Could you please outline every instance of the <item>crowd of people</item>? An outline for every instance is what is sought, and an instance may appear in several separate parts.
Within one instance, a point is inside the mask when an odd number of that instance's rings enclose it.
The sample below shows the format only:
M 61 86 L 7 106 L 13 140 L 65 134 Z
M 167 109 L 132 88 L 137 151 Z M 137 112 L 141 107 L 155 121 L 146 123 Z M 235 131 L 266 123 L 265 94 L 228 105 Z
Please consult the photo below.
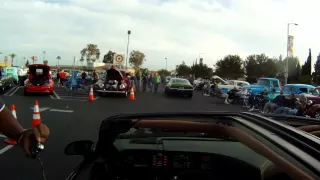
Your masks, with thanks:
M 203 94 L 205 96 L 213 96 L 218 98 L 223 99 L 225 104 L 231 104 L 228 102 L 231 102 L 229 98 L 232 94 L 232 102 L 235 103 L 242 101 L 245 107 L 249 108 L 249 111 L 257 111 L 263 113 L 270 113 L 288 115 L 304 116 L 308 114 L 306 114 L 306 110 L 308 105 L 308 101 L 306 95 L 302 94 L 296 95 L 292 89 L 290 90 L 290 94 L 286 97 L 283 90 L 279 91 L 281 92 L 277 96 L 276 89 L 272 89 L 270 94 L 268 91 L 268 88 L 265 88 L 263 92 L 256 94 L 254 94 L 249 91 L 245 87 L 241 87 L 241 90 L 232 91 L 227 93 L 222 91 L 219 87 L 217 83 L 213 81 L 210 86 L 204 89 Z

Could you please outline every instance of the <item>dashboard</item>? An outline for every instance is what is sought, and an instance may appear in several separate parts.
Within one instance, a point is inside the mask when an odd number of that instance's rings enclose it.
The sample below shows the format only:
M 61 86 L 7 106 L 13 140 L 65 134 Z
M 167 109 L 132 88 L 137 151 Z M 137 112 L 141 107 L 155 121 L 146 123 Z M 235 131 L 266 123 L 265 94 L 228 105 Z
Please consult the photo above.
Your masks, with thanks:
M 113 175 L 111 179 L 123 180 L 136 179 L 144 180 L 145 179 L 153 179 L 162 180 L 173 179 L 177 180 L 179 179 L 188 180 L 194 179 L 211 180 L 222 179 L 226 180 L 231 179 L 263 179 L 263 173 L 268 172 L 265 170 L 268 160 L 248 148 L 237 142 L 215 142 L 209 141 L 207 142 L 191 141 L 185 143 L 189 146 L 185 146 L 180 139 L 178 144 L 176 141 L 168 141 L 161 144 L 147 144 L 131 143 L 125 140 L 121 140 L 121 142 L 115 145 L 118 151 L 117 157 L 115 156 L 113 161 L 107 165 L 109 170 Z

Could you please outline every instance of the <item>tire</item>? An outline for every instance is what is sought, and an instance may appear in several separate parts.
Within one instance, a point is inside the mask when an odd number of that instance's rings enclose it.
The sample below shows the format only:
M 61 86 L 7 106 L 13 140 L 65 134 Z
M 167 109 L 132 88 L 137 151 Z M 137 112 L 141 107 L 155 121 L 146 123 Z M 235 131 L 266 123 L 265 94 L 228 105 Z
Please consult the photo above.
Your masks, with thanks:
M 25 91 L 24 90 L 24 95 L 27 96 L 29 95 L 29 93 Z
M 193 96 L 193 94 L 189 94 L 188 97 L 188 98 L 192 98 Z

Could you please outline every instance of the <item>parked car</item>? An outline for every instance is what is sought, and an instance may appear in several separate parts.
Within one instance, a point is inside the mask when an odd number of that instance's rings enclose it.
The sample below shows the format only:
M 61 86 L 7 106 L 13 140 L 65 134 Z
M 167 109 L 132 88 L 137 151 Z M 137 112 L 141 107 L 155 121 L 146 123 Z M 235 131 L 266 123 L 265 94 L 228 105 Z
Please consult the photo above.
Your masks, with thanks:
M 29 72 L 28 79 L 25 80 L 24 85 L 24 91 L 25 95 L 29 95 L 31 93 L 38 93 L 53 94 L 54 88 L 54 83 L 49 72 L 50 70 L 50 66 L 45 65 L 41 64 L 34 64 L 29 66 Z
M 245 86 L 246 88 L 252 92 L 252 94 L 255 94 L 263 92 L 266 87 L 268 89 L 268 93 L 271 93 L 272 91 L 272 89 L 274 89 L 276 90 L 276 94 L 280 94 L 280 83 L 278 79 L 274 78 L 260 78 L 256 84 L 248 85 L 250 86 Z
M 177 78 L 171 78 L 166 87 L 165 86 L 165 90 L 164 94 L 167 95 L 186 95 L 190 98 L 192 98 L 193 94 L 193 90 L 194 90 L 193 86 L 187 79 Z
M 18 84 L 19 79 L 18 76 L 18 68 L 16 67 L 11 67 L 7 66 L 9 67 L 4 67 L 4 75 L 7 76 L 11 76 L 13 79 L 15 84 Z
M 8 89 L 9 89 L 14 86 L 15 86 L 15 82 L 13 81 L 15 81 L 13 77 L 9 76 L 1 76 L 0 79 L 0 91 L 1 93 Z
M 292 90 L 296 95 L 297 97 L 300 94 L 305 94 L 308 100 L 310 100 L 314 103 L 312 104 L 320 104 L 320 98 L 319 94 L 320 90 L 315 87 L 311 85 L 305 84 L 288 84 L 283 87 L 284 93 L 286 96 L 290 96 L 289 95 Z
M 96 93 L 97 91 L 99 95 L 103 96 L 109 94 L 121 94 L 125 97 L 127 97 L 129 95 L 131 87 L 130 78 L 129 80 L 128 73 L 127 74 L 126 70 L 122 70 L 118 69 L 114 66 L 113 66 L 108 70 L 106 72 L 106 77 L 104 83 L 96 84 Z

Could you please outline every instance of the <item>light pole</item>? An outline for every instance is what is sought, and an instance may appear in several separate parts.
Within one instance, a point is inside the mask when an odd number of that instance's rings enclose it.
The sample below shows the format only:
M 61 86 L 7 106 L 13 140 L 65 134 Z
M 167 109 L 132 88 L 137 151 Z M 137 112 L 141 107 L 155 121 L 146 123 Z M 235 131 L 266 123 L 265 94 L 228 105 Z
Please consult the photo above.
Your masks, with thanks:
M 130 38 L 131 30 L 129 30 L 127 31 L 128 37 L 127 47 L 126 58 L 126 70 L 128 67 L 127 68 L 128 61 L 128 54 L 129 42 Z
M 166 62 L 166 71 L 167 69 L 167 58 L 165 58 Z
M 287 84 L 288 78 L 289 69 L 288 68 L 288 63 L 289 57 L 288 59 L 289 53 L 289 41 L 290 29 L 290 25 L 293 25 L 298 26 L 298 24 L 296 23 L 288 23 L 287 26 L 287 55 L 286 62 L 285 77 L 285 84 Z
M 46 51 L 43 51 L 43 64 L 45 60 L 45 57 Z

